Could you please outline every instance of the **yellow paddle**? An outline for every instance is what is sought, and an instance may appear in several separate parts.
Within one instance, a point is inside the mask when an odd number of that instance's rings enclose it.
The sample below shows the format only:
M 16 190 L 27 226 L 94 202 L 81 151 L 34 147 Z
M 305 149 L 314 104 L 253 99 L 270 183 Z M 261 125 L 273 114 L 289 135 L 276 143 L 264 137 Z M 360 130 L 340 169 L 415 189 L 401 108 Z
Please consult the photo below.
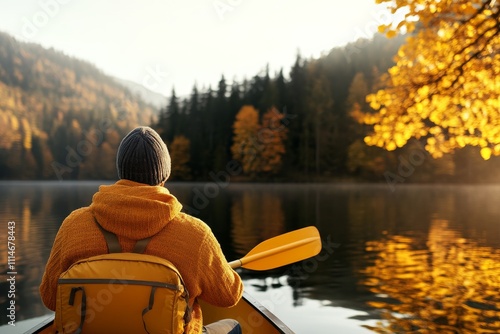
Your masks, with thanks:
M 271 238 L 262 242 L 256 246 L 242 258 L 229 263 L 233 269 L 240 267 L 255 270 L 269 270 L 312 257 L 318 254 L 322 248 L 320 236 L 317 228 L 313 226 L 309 226 Z

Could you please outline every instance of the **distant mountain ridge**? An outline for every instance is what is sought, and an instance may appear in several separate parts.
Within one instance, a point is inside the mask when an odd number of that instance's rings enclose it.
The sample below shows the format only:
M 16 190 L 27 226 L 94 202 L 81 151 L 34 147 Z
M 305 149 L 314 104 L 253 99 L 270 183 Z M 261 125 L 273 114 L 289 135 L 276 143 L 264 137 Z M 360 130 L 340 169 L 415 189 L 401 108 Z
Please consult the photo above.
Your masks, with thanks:
M 141 99 L 155 107 L 158 110 L 166 106 L 167 102 L 167 97 L 159 93 L 153 91 L 142 85 L 132 81 L 118 78 L 115 77 L 114 80 L 131 91 L 133 93 L 138 95 Z
M 30 179 L 39 178 L 50 179 L 115 178 L 114 156 L 120 140 L 130 129 L 138 125 L 149 125 L 156 119 L 157 107 L 143 99 L 136 89 L 127 87 L 88 62 L 72 57 L 51 49 L 46 49 L 37 44 L 21 42 L 6 33 L 0 32 L 0 126 L 5 132 L 0 138 L 0 179 Z

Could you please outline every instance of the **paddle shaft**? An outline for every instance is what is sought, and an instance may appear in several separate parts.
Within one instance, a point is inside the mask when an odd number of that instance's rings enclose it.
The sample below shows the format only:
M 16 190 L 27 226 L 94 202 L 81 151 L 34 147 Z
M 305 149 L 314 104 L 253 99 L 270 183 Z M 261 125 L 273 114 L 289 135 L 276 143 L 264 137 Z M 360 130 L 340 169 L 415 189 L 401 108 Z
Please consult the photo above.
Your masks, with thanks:
M 284 252 L 288 250 L 293 249 L 312 242 L 317 242 L 318 238 L 312 237 L 307 238 L 293 242 L 267 250 L 263 251 L 259 253 L 247 256 L 240 259 L 229 262 L 230 267 L 234 269 L 242 266 L 247 263 L 248 263 L 270 256 Z

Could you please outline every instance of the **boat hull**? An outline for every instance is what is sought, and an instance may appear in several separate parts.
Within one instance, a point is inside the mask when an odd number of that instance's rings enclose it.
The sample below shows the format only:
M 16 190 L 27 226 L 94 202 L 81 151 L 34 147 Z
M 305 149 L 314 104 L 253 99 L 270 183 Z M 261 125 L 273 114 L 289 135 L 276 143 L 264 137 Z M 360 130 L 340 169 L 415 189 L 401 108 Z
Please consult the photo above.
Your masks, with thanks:
M 249 295 L 245 293 L 237 305 L 231 308 L 224 308 L 216 307 L 201 301 L 204 323 L 211 323 L 223 319 L 229 318 L 237 320 L 241 325 L 243 333 L 248 334 L 293 334 L 294 332 L 289 328 L 271 312 Z M 54 319 L 52 316 L 45 320 L 24 334 L 45 334 L 54 333 L 53 323 Z

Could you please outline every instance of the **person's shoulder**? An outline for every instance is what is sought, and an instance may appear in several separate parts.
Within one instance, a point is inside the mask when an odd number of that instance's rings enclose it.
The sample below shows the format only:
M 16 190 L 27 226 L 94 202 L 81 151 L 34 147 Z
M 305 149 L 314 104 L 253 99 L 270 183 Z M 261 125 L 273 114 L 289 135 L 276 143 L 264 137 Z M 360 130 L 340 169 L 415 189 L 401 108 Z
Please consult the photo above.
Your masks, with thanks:
M 207 239 L 211 239 L 214 238 L 212 230 L 209 225 L 202 220 L 186 213 L 180 212 L 169 224 L 171 228 L 177 235 L 181 235 L 185 238 L 192 240 L 194 242 L 199 243 L 203 242 Z
M 67 226 L 72 225 L 70 226 L 78 225 L 85 222 L 89 221 L 92 217 L 92 213 L 89 207 L 83 207 L 73 211 L 67 216 L 63 222 L 63 226 Z
M 84 208 L 77 209 L 71 212 L 64 220 L 59 228 L 58 233 L 59 238 L 67 243 L 77 242 L 81 242 L 83 236 L 93 232 L 90 222 L 92 222 L 92 214 L 88 207 L 82 207 Z
M 182 224 L 189 224 L 192 228 L 200 231 L 206 233 L 211 231 L 210 227 L 204 222 L 200 219 L 183 212 L 180 212 L 176 217 L 178 221 Z
M 71 219 L 80 218 L 83 216 L 92 216 L 92 211 L 91 213 L 90 207 L 82 207 L 78 209 L 76 209 L 70 213 L 67 217 L 68 220 L 68 218 Z
M 189 240 L 191 244 L 197 245 L 199 252 L 207 252 L 202 256 L 213 254 L 213 251 L 219 247 L 219 243 L 210 226 L 202 220 L 186 213 L 180 212 L 173 221 L 168 224 L 173 223 L 171 227 L 176 235 L 185 240 Z

